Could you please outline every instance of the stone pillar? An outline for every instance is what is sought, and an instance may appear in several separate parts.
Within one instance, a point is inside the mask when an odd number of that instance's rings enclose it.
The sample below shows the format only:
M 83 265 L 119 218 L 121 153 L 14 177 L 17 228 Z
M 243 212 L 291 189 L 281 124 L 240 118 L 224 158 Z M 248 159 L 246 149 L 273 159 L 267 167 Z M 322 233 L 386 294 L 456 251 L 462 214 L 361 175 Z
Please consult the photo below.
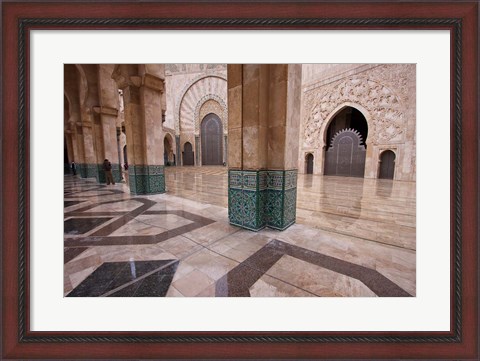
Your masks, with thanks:
M 200 151 L 200 137 L 199 135 L 195 135 L 195 166 L 199 166 L 203 164 L 201 164 Z
M 76 126 L 76 137 L 77 141 L 76 143 L 77 149 L 77 153 L 75 161 L 77 165 L 77 172 L 82 178 L 86 178 L 86 170 L 85 163 L 86 165 L 85 156 L 84 146 L 83 127 L 81 126 L 81 122 L 77 122 L 75 126 Z
M 164 149 L 163 138 L 161 94 L 163 90 L 163 80 L 153 75 L 146 73 L 138 77 L 138 71 L 134 65 L 120 65 L 115 70 L 113 76 L 119 88 L 123 89 L 124 101 L 125 128 L 128 145 L 127 149 L 129 165 L 129 177 L 130 193 L 135 194 L 156 194 L 165 192 L 164 158 L 163 159 Z
M 101 183 L 105 183 L 106 179 L 103 167 L 103 163 L 104 159 L 108 159 L 112 165 L 112 175 L 115 182 L 120 182 L 122 178 L 121 175 L 121 164 L 117 163 L 118 156 L 116 122 L 119 110 L 112 108 L 100 106 L 98 107 L 93 107 L 95 114 L 98 118 L 98 130 L 99 134 L 97 144 L 101 144 L 101 146 L 97 146 L 97 155 L 98 181 Z
M 226 135 L 224 135 L 224 142 L 223 147 L 224 145 L 223 154 L 223 161 L 224 165 L 227 165 L 228 163 L 228 152 L 227 154 L 228 146 L 228 136 Z
M 298 130 L 300 122 L 300 99 L 301 65 L 263 65 L 249 64 L 247 65 L 228 65 L 228 90 L 229 124 L 228 130 L 230 142 L 228 149 L 229 179 L 229 215 L 230 223 L 251 230 L 260 230 L 266 226 L 281 230 L 285 229 L 295 222 L 296 208 L 296 191 L 298 148 Z
M 84 157 L 85 157 L 83 165 L 85 178 L 94 178 L 99 179 L 96 150 L 96 143 L 95 138 L 94 123 L 92 114 L 90 109 L 84 109 L 82 112 L 82 123 L 83 137 Z
M 64 139 L 66 144 L 65 145 L 67 149 L 67 154 L 68 158 L 67 162 L 64 166 L 64 174 L 70 174 L 71 172 L 70 166 L 71 162 L 75 159 L 74 152 L 74 148 L 72 133 L 69 129 L 65 131 Z
M 183 165 L 182 162 L 181 152 L 180 145 L 180 135 L 175 135 L 176 150 L 175 161 L 175 166 L 179 166 Z

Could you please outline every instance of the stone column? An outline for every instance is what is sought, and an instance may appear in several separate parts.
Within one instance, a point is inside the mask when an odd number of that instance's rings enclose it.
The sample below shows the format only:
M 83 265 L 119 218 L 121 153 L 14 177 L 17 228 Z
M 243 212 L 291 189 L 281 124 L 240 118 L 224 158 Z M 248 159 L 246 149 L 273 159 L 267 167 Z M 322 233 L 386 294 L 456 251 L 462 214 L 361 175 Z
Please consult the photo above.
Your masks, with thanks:
M 98 127 L 99 135 L 97 144 L 101 144 L 100 148 L 97 145 L 97 164 L 99 177 L 97 178 L 101 184 L 106 182 L 105 174 L 103 170 L 103 163 L 104 159 L 108 159 L 112 165 L 112 175 L 115 182 L 120 182 L 122 178 L 121 175 L 121 164 L 115 162 L 118 158 L 116 122 L 118 114 L 118 110 L 113 108 L 102 106 L 97 107 L 93 107 L 95 114 L 99 118 Z
M 229 223 L 253 230 L 260 230 L 266 226 L 281 230 L 285 229 L 295 222 L 296 208 L 296 189 L 298 149 L 298 130 L 300 122 L 300 97 L 301 65 L 262 65 L 251 64 L 247 65 L 228 65 L 229 146 L 228 151 L 229 177 Z
M 113 76 L 119 88 L 123 89 L 124 101 L 125 129 L 128 145 L 127 149 L 129 165 L 129 177 L 130 193 L 135 194 L 153 194 L 165 192 L 164 160 L 163 156 L 164 150 L 162 120 L 161 94 L 163 90 L 163 80 L 153 75 L 146 73 L 141 76 L 137 75 L 138 71 L 134 65 L 120 65 L 115 70 Z
M 96 150 L 96 146 L 94 126 L 93 116 L 90 109 L 82 109 L 82 122 L 83 140 L 84 156 L 83 171 L 85 178 L 94 178 L 99 179 Z
M 66 164 L 64 166 L 64 174 L 70 174 L 71 172 L 70 166 L 71 162 L 75 159 L 74 150 L 75 147 L 73 143 L 74 141 L 72 136 L 72 132 L 70 130 L 66 130 L 65 133 L 64 137 L 66 145 L 67 150 L 68 160 Z
M 224 135 L 223 154 L 223 161 L 224 165 L 227 165 L 228 161 L 228 156 L 227 152 L 228 146 L 228 136 L 226 135 Z
M 200 151 L 200 137 L 199 135 L 195 135 L 195 161 L 194 165 L 197 166 L 203 165 L 201 164 Z
M 176 150 L 175 161 L 175 166 L 179 166 L 183 165 L 182 162 L 181 152 L 180 145 L 180 135 L 175 135 Z
M 77 171 L 81 178 L 86 178 L 86 170 L 85 163 L 86 165 L 85 156 L 84 146 L 83 127 L 81 126 L 81 122 L 77 122 L 75 126 L 76 128 L 76 135 L 77 143 L 76 141 L 77 150 L 77 154 L 75 160 L 75 161 L 77 165 Z

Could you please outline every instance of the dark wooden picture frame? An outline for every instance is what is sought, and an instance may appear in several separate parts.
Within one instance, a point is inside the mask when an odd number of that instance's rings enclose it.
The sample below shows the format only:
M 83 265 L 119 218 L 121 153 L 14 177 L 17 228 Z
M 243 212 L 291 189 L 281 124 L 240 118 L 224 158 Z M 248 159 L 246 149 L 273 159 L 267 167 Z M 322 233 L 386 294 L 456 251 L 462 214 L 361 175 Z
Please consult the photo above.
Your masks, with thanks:
M 119 2 L 115 3 L 45 2 L 3 2 L 2 7 L 2 169 L 1 173 L 2 285 L 2 359 L 145 358 L 295 358 L 341 358 L 386 359 L 390 358 L 475 359 L 479 358 L 478 235 L 478 24 L 479 2 L 468 1 L 364 3 L 329 2 L 279 3 L 264 2 L 206 3 Z M 33 29 L 252 29 L 261 31 L 265 29 L 448 29 L 451 34 L 451 180 L 451 270 L 451 326 L 448 332 L 148 332 L 32 332 L 29 327 L 30 173 L 29 112 L 29 31 Z

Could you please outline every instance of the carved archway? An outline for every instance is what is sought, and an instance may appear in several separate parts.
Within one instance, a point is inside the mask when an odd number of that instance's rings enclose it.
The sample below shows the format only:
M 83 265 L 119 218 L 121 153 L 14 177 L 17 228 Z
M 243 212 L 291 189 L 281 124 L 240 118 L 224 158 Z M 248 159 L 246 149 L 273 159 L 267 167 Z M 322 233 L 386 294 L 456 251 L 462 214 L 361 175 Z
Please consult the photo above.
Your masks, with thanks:
M 340 111 L 336 112 L 333 118 L 330 119 L 324 131 L 325 141 L 326 143 L 324 157 L 324 174 L 328 175 L 364 177 L 368 131 L 368 124 L 366 119 L 362 112 L 353 107 L 343 107 Z
M 221 80 L 225 82 L 225 88 L 226 86 L 227 80 L 225 76 L 218 74 L 202 74 L 191 80 L 182 90 L 176 100 L 174 113 L 175 131 L 175 135 L 180 135 L 180 131 L 181 125 L 180 123 L 181 119 L 181 114 L 182 106 L 184 99 L 189 91 L 196 85 L 206 79 L 214 79 Z M 213 94 L 216 92 L 207 91 L 206 94 Z M 216 94 L 221 100 L 223 98 L 217 94 Z M 195 102 L 195 104 L 198 104 L 198 98 Z M 214 87 L 208 87 L 211 88 L 216 88 Z M 225 96 L 226 99 L 226 93 Z M 193 114 L 193 108 L 192 111 Z

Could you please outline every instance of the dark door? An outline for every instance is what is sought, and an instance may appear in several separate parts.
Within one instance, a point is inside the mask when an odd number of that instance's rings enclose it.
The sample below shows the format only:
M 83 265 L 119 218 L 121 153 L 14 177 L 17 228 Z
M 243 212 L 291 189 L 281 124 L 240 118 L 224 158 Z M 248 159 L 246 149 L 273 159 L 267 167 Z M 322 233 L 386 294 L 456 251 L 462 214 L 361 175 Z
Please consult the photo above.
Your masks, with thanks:
M 189 165 L 194 165 L 194 155 L 193 151 L 192 144 L 188 142 L 186 142 L 184 146 L 183 159 L 183 164 L 184 166 Z
M 313 174 L 313 162 L 314 158 L 313 154 L 309 153 L 306 158 L 307 167 L 306 172 L 308 174 Z
M 223 129 L 221 121 L 217 115 L 212 113 L 205 116 L 201 124 L 201 143 L 202 161 L 202 165 L 222 165 L 223 163 L 222 141 L 223 135 Z
M 393 179 L 394 175 L 395 161 L 395 155 L 393 151 L 387 150 L 382 153 L 380 157 L 380 165 L 379 178 L 384 179 Z
M 325 175 L 331 175 L 353 177 L 364 177 L 366 150 L 364 146 L 360 144 L 361 142 L 361 137 L 360 133 L 352 129 L 344 129 L 336 134 L 333 139 L 331 147 L 326 151 L 325 158 Z

